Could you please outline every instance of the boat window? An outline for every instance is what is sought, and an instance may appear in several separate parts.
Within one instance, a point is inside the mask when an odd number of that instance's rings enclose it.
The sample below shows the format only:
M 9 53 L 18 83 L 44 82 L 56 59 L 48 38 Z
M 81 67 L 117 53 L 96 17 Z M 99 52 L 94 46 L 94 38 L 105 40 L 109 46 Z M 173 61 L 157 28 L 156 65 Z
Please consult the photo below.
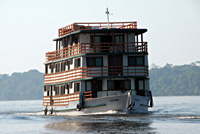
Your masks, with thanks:
M 100 36 L 95 36 L 95 43 L 100 43 L 101 41 L 101 40 Z
M 126 90 L 127 90 L 131 89 L 130 85 L 130 81 L 124 81 L 124 86 Z
M 74 92 L 76 92 L 80 91 L 80 83 L 74 83 Z
M 49 96 L 49 91 L 47 91 L 47 96 Z
M 136 64 L 136 58 L 132 56 L 129 56 L 128 59 L 128 65 L 131 66 L 135 66 Z
M 69 83 L 69 88 L 72 88 L 72 82 Z
M 144 57 L 142 56 L 129 56 L 128 59 L 128 65 L 131 66 L 144 66 Z
M 71 45 L 76 44 L 78 44 L 79 40 L 79 35 L 72 35 L 71 40 Z
M 87 81 L 86 82 L 86 88 L 85 86 L 86 91 L 102 91 L 102 80 L 89 80 Z
M 44 86 L 44 92 L 48 91 L 47 90 L 47 86 Z
M 74 69 L 75 68 L 81 67 L 80 66 L 80 58 L 79 58 L 75 59 Z
M 145 88 L 145 80 L 143 79 L 136 79 L 135 83 L 136 81 L 135 85 L 136 83 L 135 87 L 136 85 L 136 90 L 144 90 Z
M 75 35 L 75 44 L 78 44 L 79 40 L 79 36 L 77 35 Z
M 63 40 L 63 48 L 67 47 L 68 43 L 66 42 L 68 42 L 68 38 L 66 36 Z
M 56 86 L 54 87 L 55 95 L 59 95 L 59 86 Z
M 90 40 L 91 38 L 91 43 L 101 43 L 101 36 L 96 35 L 95 37 L 95 35 L 91 35 Z
M 68 70 L 70 70 L 70 60 L 68 60 L 70 59 L 66 60 L 66 63 L 68 67 Z
M 65 62 L 62 62 L 61 65 L 61 71 L 65 71 Z
M 55 64 L 53 63 L 49 66 L 51 66 L 50 70 L 51 68 L 51 73 L 53 73 L 55 66 Z
M 87 60 L 87 66 L 91 67 L 95 66 L 94 58 L 92 57 L 88 57 Z
M 65 85 L 64 85 L 62 86 L 61 87 L 61 95 L 65 94 Z
M 114 82 L 115 81 L 108 81 L 108 90 L 114 90 L 115 89 Z
M 73 58 L 70 58 L 69 61 L 70 64 L 73 64 Z
M 91 67 L 98 66 L 103 66 L 103 58 L 101 57 L 87 57 L 87 66 Z
M 144 60 L 143 59 L 145 58 L 141 57 L 137 57 L 136 60 L 136 64 L 140 66 L 144 65 L 143 62 L 144 64 Z
M 86 91 L 91 91 L 92 89 L 92 81 L 86 81 Z
M 124 43 L 124 38 L 123 37 L 125 36 L 121 35 L 116 35 L 115 38 L 115 43 L 112 47 L 112 51 L 115 52 L 123 52 L 125 48 L 124 49 L 124 44 L 123 41 Z
M 56 66 L 56 72 L 60 72 L 60 63 L 57 63 Z
M 102 58 L 96 58 L 96 66 L 102 66 Z
M 69 84 L 65 84 L 65 88 L 67 92 L 65 93 L 68 94 L 69 94 Z
M 143 90 L 144 88 L 144 80 L 140 80 L 138 81 L 139 89 L 139 90 Z
M 116 35 L 115 38 L 115 42 L 124 42 L 124 38 L 123 37 L 125 36 L 121 35 Z
M 55 72 L 58 72 L 58 64 L 55 64 L 55 68 L 56 68 Z
M 108 83 L 108 90 L 130 90 L 131 88 L 130 84 L 130 80 L 109 80 Z
M 48 64 L 45 64 L 45 74 L 48 74 Z
M 102 91 L 102 80 L 93 80 L 92 83 L 93 87 L 92 85 L 93 91 Z
M 62 38 L 59 42 L 59 49 L 60 51 L 63 47 L 63 40 Z

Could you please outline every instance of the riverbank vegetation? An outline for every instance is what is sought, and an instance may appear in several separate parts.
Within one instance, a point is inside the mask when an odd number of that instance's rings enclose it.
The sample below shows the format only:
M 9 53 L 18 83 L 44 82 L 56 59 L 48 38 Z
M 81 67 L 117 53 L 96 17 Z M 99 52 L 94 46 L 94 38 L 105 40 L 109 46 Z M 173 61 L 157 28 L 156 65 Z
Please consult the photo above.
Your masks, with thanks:
M 153 95 L 160 96 L 180 96 L 185 95 L 183 96 L 190 95 L 200 95 L 200 68 L 199 64 L 200 62 L 196 62 L 188 65 L 172 66 L 174 65 L 168 64 L 167 64 L 163 67 L 159 67 L 155 65 L 154 64 L 150 70 L 150 87 L 153 93 Z

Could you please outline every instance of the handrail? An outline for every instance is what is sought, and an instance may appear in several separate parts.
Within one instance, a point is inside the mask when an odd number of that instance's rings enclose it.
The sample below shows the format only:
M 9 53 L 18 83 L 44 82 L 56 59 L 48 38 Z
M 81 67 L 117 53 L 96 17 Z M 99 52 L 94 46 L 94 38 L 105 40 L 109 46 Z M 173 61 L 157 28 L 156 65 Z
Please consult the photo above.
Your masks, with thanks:
M 91 77 L 105 77 L 122 76 L 148 76 L 148 66 L 103 66 L 99 67 L 84 67 L 76 69 L 74 69 L 57 73 L 49 74 L 45 74 L 44 77 L 44 84 L 53 84 L 65 82 Z
M 88 100 L 86 99 L 92 99 L 93 98 L 92 95 L 92 91 L 86 91 L 82 94 L 84 95 L 84 99 Z
M 107 22 L 81 22 L 79 23 L 74 23 L 58 29 L 58 35 L 59 37 L 65 35 L 74 31 L 81 30 L 92 30 L 108 28 Z M 121 29 L 137 29 L 137 22 L 109 22 L 111 30 L 112 28 Z
M 48 96 L 44 96 L 43 99 L 43 106 L 50 106 L 52 104 L 54 106 L 64 106 L 68 105 L 70 101 L 79 101 L 79 92 L 77 92 L 75 93 L 68 94 L 62 95 Z M 48 98 L 49 99 L 44 99 L 44 98 Z M 52 100 L 50 99 L 52 96 Z
M 88 53 L 103 53 L 108 52 L 112 53 L 119 52 L 147 52 L 147 42 L 113 42 L 111 43 L 81 43 L 71 46 L 58 50 L 46 53 L 46 62 L 49 62 L 62 59 L 71 57 L 72 56 Z

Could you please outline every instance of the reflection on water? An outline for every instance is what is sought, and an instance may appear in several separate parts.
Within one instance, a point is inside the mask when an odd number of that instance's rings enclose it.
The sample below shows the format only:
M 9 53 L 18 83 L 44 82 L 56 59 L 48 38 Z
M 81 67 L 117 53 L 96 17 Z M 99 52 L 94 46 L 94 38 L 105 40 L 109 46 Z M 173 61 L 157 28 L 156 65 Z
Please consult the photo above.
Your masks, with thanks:
M 149 120 L 149 118 L 143 119 L 141 121 L 139 114 L 139 118 L 135 118 L 134 116 L 117 115 L 113 116 L 113 115 L 106 116 L 106 115 L 101 116 L 97 116 L 91 115 L 93 116 L 75 117 L 73 118 L 75 119 L 68 119 L 68 117 L 65 117 L 65 120 L 61 122 L 56 122 L 50 123 L 44 126 L 48 129 L 58 130 L 62 130 L 63 133 L 109 133 L 114 133 L 112 134 L 121 133 L 155 133 L 153 128 L 150 127 L 152 121 Z
M 150 114 L 116 114 L 94 115 L 76 116 L 72 117 L 68 116 L 60 116 L 60 119 L 56 120 L 53 122 L 48 123 L 45 127 L 48 130 L 58 130 L 60 134 L 61 133 L 101 133 L 105 134 L 110 133 L 114 134 L 119 133 L 123 133 L 134 134 L 138 133 L 143 134 L 152 134 L 161 132 L 164 133 L 172 132 L 173 133 L 180 133 L 184 132 L 188 133 L 189 129 L 191 131 L 189 132 L 195 133 L 199 130 L 200 130 L 197 126 L 200 121 L 200 117 L 199 115 L 193 116 L 195 115 L 171 114 L 160 114 L 156 112 L 154 112 Z M 183 128 L 183 125 L 187 125 L 185 126 Z M 180 129 L 175 129 L 177 128 L 182 128 Z M 168 129 L 168 128 L 172 128 L 173 129 Z M 191 128 L 196 128 L 194 129 L 190 129 Z

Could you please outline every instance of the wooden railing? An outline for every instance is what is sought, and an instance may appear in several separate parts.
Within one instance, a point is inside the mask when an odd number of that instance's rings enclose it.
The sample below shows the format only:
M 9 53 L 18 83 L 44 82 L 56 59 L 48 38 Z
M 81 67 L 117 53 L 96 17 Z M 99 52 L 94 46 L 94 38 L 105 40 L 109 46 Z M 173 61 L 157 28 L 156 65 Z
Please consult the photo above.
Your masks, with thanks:
M 119 43 L 116 42 L 112 43 L 81 43 L 68 47 L 67 47 L 63 49 L 51 52 L 47 52 L 46 55 L 46 62 L 48 62 L 62 59 L 77 55 L 81 54 L 90 53 L 103 53 L 107 52 L 111 53 L 122 52 L 147 52 L 147 42 L 123 42 Z
M 82 67 L 84 68 L 79 68 L 66 71 L 57 73 L 49 74 L 45 74 L 44 77 L 44 84 L 60 83 L 68 81 L 76 80 L 78 79 L 87 78 L 87 67 Z
M 59 29 L 58 30 L 58 35 L 59 37 L 65 35 L 74 31 L 81 30 L 89 30 L 104 29 L 108 29 L 108 27 L 107 22 L 95 22 L 91 23 L 74 23 L 67 26 L 63 27 Z M 137 22 L 109 22 L 110 25 L 109 25 L 111 29 L 115 28 L 116 29 L 137 29 Z
M 85 100 L 92 99 L 92 91 L 87 91 L 83 93 L 84 97 Z
M 43 106 L 50 106 L 50 96 L 43 96 Z
M 79 101 L 79 92 L 70 94 L 64 95 L 62 95 L 52 96 L 52 98 L 49 96 L 44 96 L 43 99 L 43 106 L 64 106 L 68 105 L 70 101 Z
M 44 77 L 44 84 L 53 84 L 65 82 L 75 80 L 91 77 L 104 77 L 121 76 L 148 76 L 148 67 L 146 66 L 103 66 L 101 67 L 84 67 L 70 70 L 62 72 L 50 74 L 45 74 Z

